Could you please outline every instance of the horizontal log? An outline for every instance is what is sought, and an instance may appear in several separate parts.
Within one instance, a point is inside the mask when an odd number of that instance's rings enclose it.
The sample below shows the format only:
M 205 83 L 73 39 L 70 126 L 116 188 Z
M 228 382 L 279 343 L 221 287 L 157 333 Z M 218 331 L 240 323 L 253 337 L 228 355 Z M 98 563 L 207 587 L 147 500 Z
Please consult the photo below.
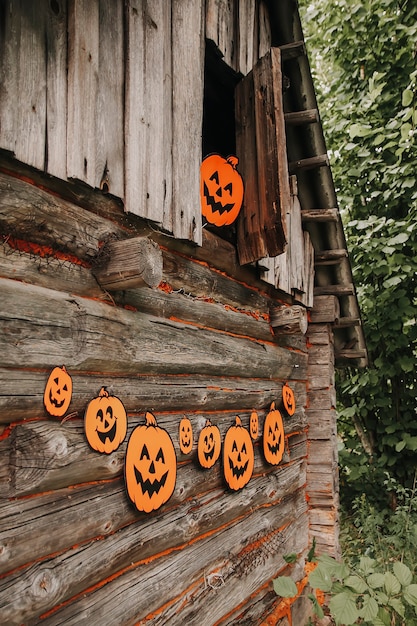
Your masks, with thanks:
M 354 289 L 353 284 L 336 284 L 332 285 L 328 285 L 318 286 L 314 288 L 314 296 L 324 295 L 347 296 L 354 295 Z
M 0 469 L 0 497 L 6 498 L 31 494 L 65 487 L 76 484 L 119 477 L 122 472 L 128 436 L 118 449 L 110 455 L 97 454 L 89 448 L 84 433 L 83 422 L 79 420 L 70 420 L 62 424 L 58 422 L 41 420 L 20 424 L 13 427 L 8 435 L 0 441 L 0 452 L 3 459 Z M 232 411 L 216 413 L 187 413 L 193 426 L 195 452 L 198 434 L 205 424 L 208 417 L 219 427 L 222 439 L 227 430 L 234 421 L 236 412 Z M 171 437 L 180 460 L 188 459 L 179 454 L 178 433 L 179 422 L 185 413 L 175 414 L 169 413 L 157 416 L 158 424 L 167 430 Z M 286 418 L 284 427 L 286 436 L 305 428 L 305 417 L 301 398 L 296 396 L 297 410 L 291 418 Z M 292 438 L 288 449 L 292 460 L 304 454 L 302 448 L 295 447 L 304 441 L 304 435 L 300 441 Z M 128 415 L 128 435 L 135 426 L 144 422 L 144 412 L 139 415 Z M 248 426 L 250 414 L 253 409 L 238 412 L 244 424 Z M 257 411 L 261 426 L 271 403 L 267 407 Z M 280 404 L 277 397 L 277 409 Z
M 337 264 L 348 257 L 347 249 L 331 249 L 333 250 L 328 250 L 317 252 L 314 259 L 315 265 L 332 265 Z
M 308 325 L 307 312 L 305 308 L 297 305 L 291 306 L 281 306 L 270 309 L 270 324 L 275 334 L 291 334 L 300 333 L 305 336 Z
M 347 349 L 345 350 L 339 350 L 335 352 L 335 359 L 340 360 L 348 360 L 367 359 L 367 351 L 364 349 Z
M 338 298 L 334 295 L 315 295 L 314 299 L 313 308 L 310 313 L 310 320 L 312 324 L 333 323 L 339 319 L 340 315 L 340 304 Z
M 360 318 L 350 317 L 342 317 L 337 320 L 336 326 L 335 324 L 335 329 L 340 328 L 345 328 L 355 326 L 360 326 L 361 322 Z
M 149 410 L 153 412 L 194 412 L 201 410 L 206 412 L 225 411 L 234 411 L 238 413 L 245 408 L 264 409 L 274 400 L 280 398 L 283 380 L 267 378 L 259 379 L 227 377 L 220 374 L 216 376 L 192 375 L 144 375 L 119 376 L 86 373 L 81 374 L 70 372 L 73 384 L 72 400 L 68 412 L 81 418 L 87 404 L 104 384 L 110 394 L 121 398 L 127 411 L 131 413 Z M 50 371 L 41 372 L 30 370 L 0 368 L 0 423 L 6 424 L 46 416 L 43 407 L 43 391 Z M 303 356 L 288 379 L 295 391 L 299 406 L 305 405 L 305 385 L 307 358 Z
M 282 60 L 286 61 L 306 54 L 306 49 L 304 41 L 299 41 L 293 42 L 280 46 L 281 56 Z
M 284 114 L 284 119 L 286 124 L 293 126 L 315 123 L 319 122 L 319 115 L 318 110 L 314 108 L 300 111 L 289 112 Z
M 299 363 L 300 356 L 271 343 L 255 341 L 242 337 L 211 331 L 189 323 L 152 317 L 137 311 L 130 311 L 99 302 L 70 295 L 5 279 L 0 279 L 0 319 L 4 328 L 0 338 L 0 346 L 4 355 L 3 364 L 8 367 L 19 367 L 23 361 L 26 367 L 47 368 L 64 363 L 68 370 L 99 371 L 105 375 L 114 372 L 121 374 L 160 373 L 173 374 L 188 373 L 214 375 L 226 371 L 230 376 L 257 377 L 270 377 L 276 370 L 276 362 L 280 363 L 281 378 L 291 377 L 294 366 Z
M 324 154 L 297 160 L 289 163 L 289 174 L 295 174 L 298 172 L 313 169 L 324 166 L 329 166 L 329 159 L 327 154 Z
M 179 550 L 170 551 L 164 556 L 150 561 L 139 557 L 139 562 L 131 560 L 132 565 L 123 573 L 92 592 L 83 594 L 43 620 L 47 626 L 58 623 L 79 624 L 79 616 L 87 613 L 93 622 L 125 623 L 129 621 L 178 625 L 195 621 L 194 612 L 198 609 L 201 618 L 201 605 L 205 607 L 213 624 L 263 584 L 285 565 L 283 556 L 292 543 L 291 551 L 303 551 L 307 542 L 307 519 L 306 508 L 301 493 L 292 506 L 287 515 L 277 515 L 275 508 L 257 511 L 220 532 L 206 534 L 197 541 L 184 543 Z M 48 587 L 58 589 L 66 580 L 53 574 Z M 95 563 L 99 568 L 103 553 L 96 550 Z M 229 593 L 232 586 L 239 589 L 238 595 Z M 152 536 L 153 545 L 158 534 L 156 528 Z M 178 527 L 185 516 L 181 516 L 176 522 Z M 23 588 L 29 587 L 29 581 L 23 581 Z M 26 596 L 20 592 L 20 602 Z M 142 540 L 138 535 L 137 544 Z
M 107 483 L 82 485 L 26 499 L 3 502 L 0 518 L 0 572 L 3 573 L 46 558 L 49 554 L 57 554 L 70 549 L 74 545 L 89 543 L 93 539 L 109 538 L 109 544 L 117 546 L 119 542 L 132 553 L 137 542 L 130 534 L 135 534 L 135 525 L 139 523 L 143 537 L 140 552 L 142 559 L 151 556 L 156 550 L 155 543 L 145 541 L 145 532 L 155 526 L 169 523 L 179 515 L 188 511 L 189 515 L 181 528 L 176 528 L 165 545 L 158 546 L 158 550 L 166 549 L 193 538 L 204 531 L 204 524 L 208 523 L 206 530 L 249 513 L 251 509 L 261 508 L 290 496 L 306 482 L 305 462 L 301 459 L 276 467 L 265 467 L 256 448 L 256 466 L 252 477 L 241 496 L 232 498 L 224 489 L 219 463 L 208 472 L 202 472 L 192 462 L 178 467 L 176 487 L 173 496 L 163 510 L 164 514 L 139 514 L 129 503 L 122 478 Z M 114 563 L 104 562 L 100 572 L 96 572 L 96 582 L 112 567 L 119 569 L 129 564 L 129 556 L 125 557 L 116 551 Z M 219 509 L 213 519 L 206 517 L 206 504 L 212 502 Z M 81 509 L 85 523 L 78 524 Z M 124 537 L 113 536 L 125 528 Z M 83 575 L 89 578 L 92 574 L 87 568 Z M 41 520 L 49 520 L 44 525 Z M 166 522 L 161 521 L 166 515 Z
M 330 208 L 324 209 L 305 209 L 301 210 L 301 218 L 304 223 L 313 222 L 338 222 L 340 218 L 338 209 L 334 208 Z
M 104 244 L 93 263 L 92 271 L 98 282 L 103 288 L 112 291 L 136 288 L 145 286 L 156 288 L 162 280 L 162 253 L 157 243 L 146 237 L 135 237 L 119 241 L 110 241 Z

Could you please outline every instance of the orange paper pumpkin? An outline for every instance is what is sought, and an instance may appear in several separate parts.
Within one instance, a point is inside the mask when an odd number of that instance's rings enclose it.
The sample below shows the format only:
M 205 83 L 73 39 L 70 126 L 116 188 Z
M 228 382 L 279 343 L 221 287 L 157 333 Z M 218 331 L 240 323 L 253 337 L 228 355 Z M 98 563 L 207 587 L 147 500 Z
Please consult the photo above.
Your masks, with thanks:
M 210 420 L 207 420 L 205 426 L 200 432 L 197 446 L 198 458 L 200 464 L 203 468 L 207 469 L 212 467 L 220 456 L 221 448 L 221 438 L 220 431 L 217 426 L 211 424 Z
M 70 404 L 72 396 L 72 379 L 66 370 L 64 365 L 63 367 L 55 367 L 50 374 L 45 387 L 44 394 L 44 405 L 47 412 L 51 415 L 56 417 L 60 417 L 64 416 Z
M 84 419 L 84 428 L 87 440 L 92 449 L 102 453 L 109 454 L 117 449 L 124 439 L 127 431 L 127 417 L 125 408 L 121 400 L 115 396 L 111 396 L 103 386 L 98 396 L 90 401 L 86 409 Z
M 242 426 L 241 419 L 237 416 L 235 421 L 235 425 L 230 427 L 226 433 L 223 445 L 223 456 L 224 476 L 227 484 L 233 490 L 238 490 L 244 487 L 249 481 L 252 475 L 254 466 L 254 450 L 250 434 L 248 430 Z
M 226 159 L 219 155 L 214 154 L 205 158 L 201 164 L 200 175 L 200 191 L 202 211 L 203 215 L 209 223 L 220 227 L 232 224 L 237 217 L 242 204 L 244 191 L 243 181 L 239 173 L 236 168 L 238 161 L 237 157 L 231 155 Z
M 290 417 L 295 413 L 296 406 L 294 393 L 290 386 L 285 382 L 282 389 L 282 398 L 284 408 Z
M 258 415 L 256 411 L 251 412 L 250 421 L 250 434 L 253 440 L 257 440 L 259 433 L 259 420 Z
M 192 451 L 193 441 L 193 435 L 192 426 L 190 421 L 187 417 L 183 417 L 180 422 L 179 429 L 179 443 L 180 449 L 183 454 L 188 454 Z
M 175 488 L 177 467 L 175 449 L 169 434 L 166 430 L 158 426 L 155 418 L 149 411 L 146 415 L 146 424 L 136 427 L 130 436 L 127 447 L 125 463 L 125 477 L 127 490 L 129 497 L 139 511 L 150 512 L 157 509 L 170 498 Z
M 267 462 L 273 465 L 277 465 L 281 460 L 283 456 L 285 443 L 284 436 L 284 431 L 282 417 L 280 411 L 275 408 L 275 404 L 273 402 L 265 418 L 263 434 L 263 446 L 264 456 Z

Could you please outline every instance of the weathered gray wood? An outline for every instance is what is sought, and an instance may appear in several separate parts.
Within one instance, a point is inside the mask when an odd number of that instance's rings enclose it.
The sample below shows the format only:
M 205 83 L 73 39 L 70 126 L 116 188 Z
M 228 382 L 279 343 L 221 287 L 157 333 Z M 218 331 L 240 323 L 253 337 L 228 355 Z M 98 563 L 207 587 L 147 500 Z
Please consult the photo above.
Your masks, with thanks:
M 126 289 L 131 289 L 146 286 L 155 288 L 159 285 L 162 279 L 163 262 L 162 253 L 158 245 L 149 238 L 137 237 L 119 241 L 111 241 L 104 245 L 93 264 L 93 272 L 100 285 L 108 291 Z
M 319 114 L 317 109 L 306 109 L 308 110 L 297 111 L 285 113 L 284 117 L 285 123 L 292 126 L 308 124 L 315 123 L 319 121 Z
M 200 167 L 202 156 L 201 149 L 201 129 L 203 109 L 204 75 L 204 52 L 205 48 L 204 29 L 204 4 L 197 0 L 172 0 L 172 32 L 176 34 L 172 44 L 172 107 L 173 115 L 172 138 L 173 189 L 172 206 L 173 236 L 183 239 L 188 239 L 202 245 L 202 226 L 200 202 Z
M 367 356 L 367 351 L 365 350 L 346 349 L 344 350 L 340 350 L 336 351 L 335 356 L 336 359 L 341 360 L 343 359 L 348 361 L 355 359 L 365 359 Z
M 315 156 L 297 160 L 289 163 L 288 167 L 290 174 L 297 174 L 297 172 L 318 168 L 318 167 L 329 166 L 329 159 L 327 154 L 320 155 Z
M 333 249 L 331 250 L 327 250 L 321 251 L 316 253 L 315 258 L 315 265 L 332 265 L 337 264 L 348 257 L 347 249 Z
M 249 72 L 258 58 L 254 59 L 255 51 L 255 22 L 256 0 L 247 0 L 247 2 L 237 3 L 238 17 L 238 47 L 237 64 L 236 69 L 245 75 Z M 210 2 L 209 5 L 213 6 L 215 2 Z
M 338 298 L 333 295 L 316 295 L 314 298 L 314 305 L 310 314 L 310 320 L 312 324 L 319 324 L 328 322 L 333 323 L 339 319 L 340 313 L 340 306 Z
M 307 223 L 308 222 L 338 222 L 340 219 L 339 211 L 335 208 L 330 208 L 326 209 L 303 209 L 301 212 L 302 221 Z
M 306 307 L 311 308 L 313 307 L 314 299 L 314 289 L 315 275 L 314 258 L 315 250 L 310 235 L 307 231 L 304 231 L 304 265 L 303 288 L 302 298 L 300 300 Z
M 193 413 L 197 411 L 233 411 L 240 414 L 242 407 L 251 407 L 257 410 L 262 410 L 281 395 L 282 381 L 278 379 L 242 379 L 225 376 L 223 371 L 214 376 L 202 375 L 168 375 L 152 376 L 148 374 L 115 377 L 96 373 L 79 374 L 69 370 L 73 383 L 73 391 L 69 412 L 82 417 L 85 407 L 91 398 L 104 384 L 112 395 L 120 397 L 128 411 L 136 413 L 141 410 L 160 411 L 189 411 Z M 3 392 L 0 398 L 0 423 L 7 424 L 45 415 L 43 408 L 43 392 L 50 370 L 42 372 L 30 370 L 0 368 L 0 384 Z M 288 378 L 295 387 L 298 402 L 300 407 L 305 404 L 306 357 L 303 353 L 293 368 L 292 375 Z
M 307 312 L 305 308 L 298 305 L 292 306 L 283 306 L 275 307 L 270 310 L 270 323 L 275 334 L 289 334 L 300 333 L 304 335 L 306 333 L 308 325 Z
M 2 17 L 3 21 L 0 42 L 0 83 L 2 87 L 0 90 L 0 116 L 1 120 L 0 131 L 0 143 L 1 147 L 15 154 L 17 137 L 16 130 L 16 123 L 18 110 L 17 103 L 19 103 L 18 81 L 19 73 L 19 50 L 18 43 L 20 39 L 21 27 L 21 16 L 18 8 L 9 3 L 7 10 L 3 10 Z M 11 102 L 16 103 L 15 107 L 10 105 Z
M 65 180 L 67 173 L 66 160 L 67 150 L 66 146 L 67 136 L 67 2 L 63 0 L 59 0 L 49 4 L 45 21 L 46 37 L 45 37 L 47 61 L 46 125 L 46 141 L 45 170 L 51 174 Z
M 256 59 L 254 57 L 254 63 L 260 58 L 261 58 L 268 52 L 271 47 L 271 26 L 269 18 L 269 9 L 265 0 L 260 0 L 258 3 L 258 42 L 258 46 L 257 51 L 258 55 Z
M 300 40 L 302 41 L 297 41 L 286 44 L 280 46 L 281 54 L 284 61 L 295 58 L 299 56 L 302 56 L 306 54 L 306 49 L 304 41 Z
M 164 623 L 183 624 L 185 618 L 188 624 L 201 624 L 201 610 L 196 616 L 194 603 L 186 602 L 186 594 L 190 592 L 199 597 L 199 604 L 205 598 L 204 606 L 210 605 L 208 624 L 213 624 L 239 602 L 243 601 L 266 580 L 285 565 L 282 556 L 292 543 L 296 551 L 304 548 L 307 531 L 305 510 L 307 505 L 299 495 L 296 507 L 292 507 L 291 513 L 280 518 L 274 509 L 254 511 L 253 515 L 234 524 L 228 531 L 217 532 L 190 544 L 184 544 L 180 551 L 168 551 L 168 555 L 157 558 L 147 563 L 139 560 L 119 576 L 93 593 L 86 594 L 45 619 L 45 625 L 65 620 L 67 624 L 78 623 L 80 615 L 87 613 L 94 622 L 110 618 L 113 623 L 137 623 L 139 619 L 151 619 L 153 623 Z M 162 596 L 155 582 L 160 576 L 173 578 L 177 583 Z M 222 578 L 225 585 L 220 585 L 215 595 L 206 581 L 214 581 L 216 576 Z M 262 543 L 259 547 L 259 537 L 266 534 L 269 538 Z M 231 549 L 230 542 L 231 532 L 236 539 Z M 120 602 L 113 602 L 116 595 L 124 599 Z M 54 578 L 49 575 L 48 586 L 53 584 Z M 168 620 L 164 611 L 171 615 L 173 621 Z M 230 594 L 230 584 L 235 590 L 235 594 Z M 280 528 L 284 520 L 284 528 Z
M 237 63 L 236 54 L 238 46 L 238 35 L 235 25 L 235 0 L 209 0 L 206 2 L 205 19 L 205 31 L 206 37 L 214 42 L 221 52 L 226 63 L 232 68 L 237 69 Z M 252 58 L 250 61 L 250 67 L 252 67 Z M 238 10 L 241 10 L 239 5 Z
M 0 519 L 0 545 L 2 549 L 0 561 L 0 571 L 4 573 L 25 565 L 29 567 L 34 561 L 43 560 L 50 554 L 57 554 L 70 549 L 75 545 L 88 543 L 93 539 L 108 537 L 108 559 L 103 561 L 98 571 L 90 570 L 86 563 L 83 573 L 84 580 L 77 584 L 99 582 L 112 568 L 116 570 L 128 565 L 135 551 L 140 550 L 134 557 L 146 558 L 155 552 L 155 543 L 150 538 L 146 541 L 146 533 L 152 533 L 153 539 L 158 528 L 168 528 L 174 523 L 168 534 L 161 533 L 161 543 L 156 547 L 160 551 L 196 537 L 201 533 L 248 514 L 250 510 L 278 504 L 285 498 L 291 500 L 292 494 L 301 488 L 305 482 L 305 462 L 301 459 L 277 468 L 267 468 L 260 462 L 260 455 L 256 452 L 256 472 L 246 487 L 245 491 L 233 498 L 226 498 L 221 478 L 221 470 L 218 464 L 208 473 L 202 473 L 193 462 L 178 467 L 176 489 L 162 517 L 158 514 L 146 515 L 140 514 L 130 505 L 122 478 L 115 481 L 87 484 L 26 499 L 3 502 Z M 73 558 L 66 557 L 68 575 L 72 580 L 71 588 L 75 583 L 78 573 L 69 573 L 75 560 L 79 558 L 75 550 Z M 85 521 L 83 525 L 77 524 L 81 507 Z M 180 528 L 175 522 L 184 515 Z M 213 509 L 213 516 L 208 514 L 207 509 Z M 141 534 L 141 541 L 137 542 L 137 533 Z M 93 555 L 97 549 L 87 549 Z M 73 593 L 79 589 L 69 589 Z M 42 523 L 47 518 L 48 524 Z
M 68 5 L 68 115 L 67 138 L 67 177 L 78 179 L 92 186 L 100 186 L 96 179 L 96 131 L 99 55 L 99 3 L 88 0 L 69 0 Z
M 124 53 L 123 2 L 111 0 L 100 0 L 99 5 L 98 77 L 96 111 L 95 144 L 95 168 L 94 185 L 123 199 L 124 197 Z
M 0 443 L 0 449 L 5 460 L 0 469 L 0 497 L 7 498 L 56 489 L 83 482 L 114 478 L 120 475 L 126 446 L 127 438 L 117 451 L 110 455 L 97 454 L 88 448 L 83 429 L 83 425 L 78 419 L 63 423 L 39 420 L 13 426 Z M 273 399 L 278 407 L 280 394 L 272 394 L 261 408 L 252 405 L 250 409 L 240 407 L 233 411 L 195 413 L 191 411 L 187 414 L 194 425 L 195 445 L 199 431 L 206 424 L 207 415 L 219 427 L 222 437 L 233 422 L 237 413 L 245 424 L 249 424 L 249 415 L 256 408 L 261 424 Z M 305 428 L 305 416 L 302 408 L 306 398 L 297 394 L 297 410 L 294 416 L 285 419 L 285 432 L 287 437 Z M 166 429 L 174 442 L 178 444 L 178 426 L 184 413 L 176 414 L 170 412 L 162 416 L 158 414 L 158 423 Z M 299 441 L 291 440 L 288 449 L 292 460 L 304 455 L 305 434 Z M 129 432 L 138 424 L 144 422 L 144 412 L 150 408 L 145 406 L 140 414 L 136 411 L 128 416 Z M 90 395 L 84 406 L 96 395 L 98 391 L 90 391 Z M 84 410 L 79 412 L 79 417 L 83 418 Z M 124 395 L 117 396 L 126 402 Z
M 354 295 L 354 288 L 353 284 L 335 284 L 333 285 L 326 285 L 318 286 L 314 288 L 314 297 L 321 295 L 326 295 L 347 296 Z

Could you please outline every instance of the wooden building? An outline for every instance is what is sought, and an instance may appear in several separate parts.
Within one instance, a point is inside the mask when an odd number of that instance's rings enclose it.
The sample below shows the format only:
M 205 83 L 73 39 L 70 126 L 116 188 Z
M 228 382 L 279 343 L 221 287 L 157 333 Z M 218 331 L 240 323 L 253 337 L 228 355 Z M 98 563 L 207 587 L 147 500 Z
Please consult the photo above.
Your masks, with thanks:
M 273 592 L 272 578 L 286 572 L 302 583 L 305 557 L 314 537 L 319 551 L 338 555 L 338 494 L 334 366 L 365 365 L 366 352 L 349 261 L 295 0 L 0 0 L 0 347 L 0 624 L 248 625 L 302 623 L 308 607 L 302 599 L 284 606 Z M 202 220 L 199 165 L 211 153 L 236 156 L 245 187 L 243 205 L 235 223 L 216 226 Z M 158 455 L 176 453 L 160 486 L 147 479 L 149 505 L 135 495 L 128 451 L 136 452 L 146 428 L 157 430 Z M 88 424 L 89 413 L 102 402 L 95 416 L 125 411 L 128 423 L 114 447 L 100 449 Z M 229 437 L 247 438 L 253 420 L 251 467 L 227 477 Z M 204 432 L 219 429 L 222 454 L 210 468 L 199 459 Z M 268 417 L 278 412 L 283 424 L 277 459 L 267 457 Z M 193 430 L 189 447 L 180 438 L 183 423 Z M 283 556 L 296 552 L 299 560 L 289 567 Z

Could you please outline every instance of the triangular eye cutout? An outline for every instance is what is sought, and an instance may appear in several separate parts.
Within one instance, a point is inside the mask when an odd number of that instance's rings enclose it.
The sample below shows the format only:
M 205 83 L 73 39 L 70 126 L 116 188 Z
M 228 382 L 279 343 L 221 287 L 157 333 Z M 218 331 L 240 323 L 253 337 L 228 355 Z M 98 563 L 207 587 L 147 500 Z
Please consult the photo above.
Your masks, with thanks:
M 224 189 L 230 193 L 231 196 L 232 194 L 232 190 L 233 188 L 232 183 L 230 183 L 226 185 Z
M 215 182 L 218 186 L 219 182 L 219 176 L 217 171 L 216 171 L 210 176 L 210 180 Z

